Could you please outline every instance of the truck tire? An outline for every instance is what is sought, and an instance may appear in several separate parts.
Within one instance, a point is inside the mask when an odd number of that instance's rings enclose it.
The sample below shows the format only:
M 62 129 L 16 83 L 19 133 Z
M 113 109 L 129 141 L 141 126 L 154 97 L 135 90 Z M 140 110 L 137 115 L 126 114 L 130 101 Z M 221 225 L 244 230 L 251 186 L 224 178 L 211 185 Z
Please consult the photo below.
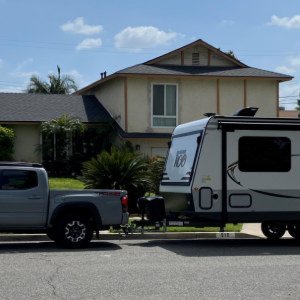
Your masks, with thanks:
M 71 248 L 82 248 L 86 247 L 91 240 L 93 235 L 93 228 L 92 223 L 87 216 L 73 215 L 68 215 L 63 217 L 58 223 L 56 227 L 56 234 L 55 241 L 60 245 L 64 247 Z
M 261 229 L 263 233 L 268 239 L 275 240 L 280 239 L 284 234 L 286 230 L 286 224 L 282 223 L 278 223 L 274 222 L 275 223 L 269 222 L 263 222 L 261 225 Z
M 49 239 L 53 240 L 54 242 L 56 239 L 56 233 L 54 229 L 52 228 L 50 229 L 48 229 L 46 233 Z

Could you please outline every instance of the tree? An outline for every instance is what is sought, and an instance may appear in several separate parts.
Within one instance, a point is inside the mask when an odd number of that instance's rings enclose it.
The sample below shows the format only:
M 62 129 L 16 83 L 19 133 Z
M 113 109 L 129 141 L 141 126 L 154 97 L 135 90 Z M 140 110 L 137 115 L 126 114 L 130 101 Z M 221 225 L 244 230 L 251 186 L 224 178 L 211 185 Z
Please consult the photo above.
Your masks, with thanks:
M 54 161 L 58 159 L 62 160 L 67 159 L 70 155 L 72 151 L 71 147 L 73 134 L 78 133 L 82 133 L 85 128 L 84 124 L 77 118 L 71 117 L 67 115 L 62 115 L 61 117 L 42 123 L 41 128 L 45 138 L 53 138 L 53 159 Z
M 13 152 L 15 135 L 14 131 L 12 129 L 4 127 L 0 125 L 0 160 L 4 161 L 8 161 L 12 160 L 13 156 Z
M 61 71 L 59 66 L 57 66 L 57 75 L 55 74 L 50 74 L 48 75 L 49 81 L 49 83 L 40 79 L 36 75 L 32 75 L 26 91 L 29 93 L 56 94 L 70 94 L 78 90 L 77 84 L 76 83 L 74 79 L 68 75 L 61 75 Z

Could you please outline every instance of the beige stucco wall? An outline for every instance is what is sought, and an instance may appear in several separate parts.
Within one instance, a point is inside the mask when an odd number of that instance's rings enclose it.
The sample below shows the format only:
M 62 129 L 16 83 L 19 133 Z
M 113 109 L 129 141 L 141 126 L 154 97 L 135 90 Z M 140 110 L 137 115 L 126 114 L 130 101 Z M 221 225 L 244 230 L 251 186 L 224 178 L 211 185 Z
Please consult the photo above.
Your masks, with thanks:
M 226 79 L 224 80 L 220 80 L 219 82 L 220 100 L 220 112 L 218 112 L 222 115 L 231 115 L 238 110 L 244 106 L 244 82 L 243 80 L 235 79 L 229 80 L 231 79 Z
M 41 162 L 41 155 L 36 152 L 36 148 L 40 143 L 40 125 L 32 124 L 22 124 L 18 125 L 11 125 L 7 126 L 14 130 L 16 135 L 14 147 L 14 160 L 18 161 L 33 162 Z
M 168 148 L 168 142 L 171 140 L 167 139 L 130 139 L 129 141 L 131 142 L 134 148 L 135 149 L 139 149 L 138 151 L 150 157 L 157 156 L 158 153 L 162 155 L 158 155 L 160 156 L 164 156 L 167 154 Z
M 215 79 L 197 79 L 191 80 L 187 79 L 183 79 L 180 86 L 179 93 L 179 124 L 188 122 L 199 119 L 204 117 L 203 114 L 209 112 L 216 112 L 217 107 L 216 104 L 217 92 Z
M 124 78 L 116 78 L 106 82 L 101 85 L 101 88 L 92 91 L 92 92 L 112 115 L 120 125 L 123 129 L 125 126 L 125 110 L 124 87 Z
M 150 124 L 151 119 L 150 118 L 150 108 L 151 104 L 149 96 L 151 89 L 148 84 L 149 80 L 145 77 L 141 78 L 135 77 L 137 78 L 128 78 L 127 85 L 128 89 L 127 99 L 128 97 L 128 132 L 144 132 L 151 127 Z
M 277 81 L 273 80 L 258 79 L 256 80 L 247 80 L 247 106 L 251 106 L 259 108 L 258 112 L 256 116 L 267 117 L 276 117 L 277 115 L 278 96 L 277 87 Z
M 172 79 L 148 77 L 130 77 L 127 79 L 128 119 L 128 132 L 172 132 L 173 128 L 160 128 L 151 126 L 151 120 L 152 84 L 156 83 L 160 83 L 164 84 L 169 83 L 177 84 L 178 88 L 178 124 L 179 124 L 202 118 L 204 113 L 209 112 L 217 112 L 217 79 L 181 78 L 175 77 Z M 276 117 L 277 111 L 277 82 L 273 80 L 253 80 L 248 79 L 244 91 L 244 79 L 219 79 L 219 113 L 223 115 L 231 115 L 246 104 L 246 106 L 255 106 L 259 107 L 258 116 L 271 117 Z M 114 92 L 114 85 L 110 83 L 111 92 L 106 85 L 104 92 L 99 90 L 96 95 L 101 101 L 111 112 L 114 115 L 120 114 L 122 128 L 125 129 L 124 124 L 125 116 L 123 83 L 124 79 L 116 81 L 117 92 Z M 110 97 L 117 100 L 110 102 Z

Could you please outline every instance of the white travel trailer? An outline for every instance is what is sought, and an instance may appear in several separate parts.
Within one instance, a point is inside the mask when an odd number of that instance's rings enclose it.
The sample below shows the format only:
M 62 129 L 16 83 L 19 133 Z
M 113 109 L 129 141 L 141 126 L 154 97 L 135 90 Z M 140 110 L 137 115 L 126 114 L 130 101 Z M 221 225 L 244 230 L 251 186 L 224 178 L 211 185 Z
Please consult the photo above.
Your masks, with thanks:
M 300 238 L 300 119 L 266 118 L 257 118 L 253 117 L 258 108 L 247 108 L 233 116 L 229 117 L 213 115 L 203 119 L 177 126 L 174 131 L 160 187 L 160 191 L 164 199 L 167 225 L 223 226 L 227 223 L 251 222 L 262 223 L 262 231 L 268 238 L 275 239 L 279 238 L 288 230 L 293 237 Z

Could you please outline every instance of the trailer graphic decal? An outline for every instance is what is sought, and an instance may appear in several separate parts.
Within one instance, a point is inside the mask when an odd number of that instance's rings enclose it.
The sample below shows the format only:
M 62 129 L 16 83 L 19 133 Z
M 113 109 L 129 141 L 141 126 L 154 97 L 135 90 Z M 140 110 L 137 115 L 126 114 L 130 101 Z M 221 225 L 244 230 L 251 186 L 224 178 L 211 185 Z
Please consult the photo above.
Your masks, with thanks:
M 247 188 L 236 178 L 235 171 L 238 165 L 238 161 L 235 162 L 230 164 L 227 168 L 227 174 L 230 179 L 237 184 L 242 187 L 246 188 L 251 191 L 261 194 L 269 196 L 283 198 L 281 197 L 292 199 L 300 199 L 300 197 L 293 196 L 267 192 L 259 190 Z
M 174 165 L 174 167 L 180 168 L 178 167 L 184 167 L 185 164 L 187 160 L 187 157 L 186 150 L 180 150 L 178 151 L 177 151 L 175 160 Z

